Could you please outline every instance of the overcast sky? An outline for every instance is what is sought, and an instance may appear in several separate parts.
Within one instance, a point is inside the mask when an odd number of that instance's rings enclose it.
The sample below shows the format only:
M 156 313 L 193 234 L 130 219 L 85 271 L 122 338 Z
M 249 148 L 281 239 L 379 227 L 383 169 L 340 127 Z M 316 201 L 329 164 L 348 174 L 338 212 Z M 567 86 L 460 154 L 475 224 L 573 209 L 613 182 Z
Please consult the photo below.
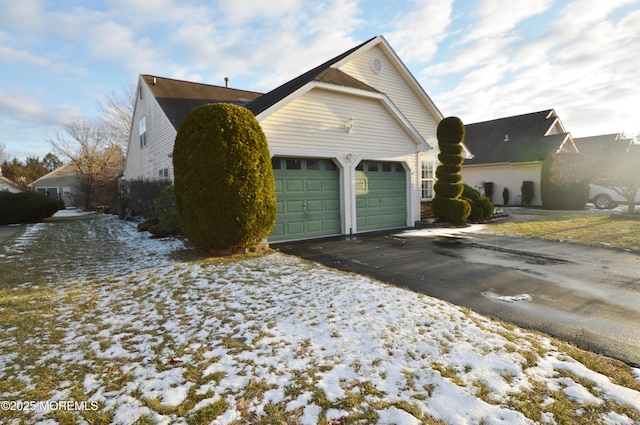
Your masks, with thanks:
M 111 92 L 136 82 L 138 74 L 145 73 L 223 86 L 228 75 L 232 87 L 265 92 L 376 35 L 383 34 L 445 116 L 454 115 L 469 123 L 553 108 L 574 137 L 623 132 L 633 136 L 640 132 L 640 0 L 415 0 L 411 1 L 355 0 L 320 1 L 316 0 L 0 0 L 0 141 L 9 157 L 43 156 L 52 149 L 43 138 L 61 130 L 61 125 L 74 119 L 96 117 L 98 102 Z

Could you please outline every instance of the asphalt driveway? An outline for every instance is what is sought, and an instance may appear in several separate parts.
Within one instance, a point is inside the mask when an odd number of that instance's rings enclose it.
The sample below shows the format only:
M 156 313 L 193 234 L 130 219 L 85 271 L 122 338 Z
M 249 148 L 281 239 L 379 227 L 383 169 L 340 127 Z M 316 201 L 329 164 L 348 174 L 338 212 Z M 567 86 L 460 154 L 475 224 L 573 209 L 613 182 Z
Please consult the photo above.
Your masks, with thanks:
M 640 258 L 639 254 L 608 249 L 473 232 L 473 228 L 458 234 L 456 230 L 431 229 L 387 232 L 271 245 L 275 249 L 342 270 L 366 275 L 469 308 L 479 313 L 552 335 L 585 349 L 613 357 L 635 366 L 640 366 Z
M 19 225 L 10 226 L 0 225 L 0 244 L 1 244 L 8 239 L 23 229 L 23 226 Z

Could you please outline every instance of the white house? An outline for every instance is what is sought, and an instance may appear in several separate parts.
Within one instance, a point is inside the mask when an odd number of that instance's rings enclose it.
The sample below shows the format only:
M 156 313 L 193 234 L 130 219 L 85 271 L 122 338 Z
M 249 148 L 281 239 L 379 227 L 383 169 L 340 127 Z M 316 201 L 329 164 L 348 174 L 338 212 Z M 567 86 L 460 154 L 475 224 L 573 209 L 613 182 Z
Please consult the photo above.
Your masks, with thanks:
M 436 129 L 442 114 L 383 37 L 377 36 L 310 70 L 266 94 L 141 75 L 124 173 L 125 180 L 142 179 L 173 178 L 171 155 L 179 124 L 190 109 L 206 103 L 229 102 L 244 106 L 253 112 L 263 129 L 267 138 L 274 168 L 278 209 L 276 226 L 268 241 L 283 241 L 411 226 L 420 218 L 420 203 L 423 193 L 428 196 L 433 179 L 433 170 L 423 175 L 421 162 L 433 164 L 436 154 L 430 150 L 436 139 Z
M 3 176 L 2 175 L 0 170 L 0 191 L 5 191 L 13 193 L 19 193 L 23 191 L 19 186 L 7 178 Z
M 517 205 L 521 198 L 521 189 L 524 181 L 534 181 L 534 196 L 531 205 L 541 205 L 540 185 L 542 163 L 547 154 L 567 151 L 572 152 L 578 151 L 570 134 L 565 128 L 554 110 L 550 109 L 542 111 L 465 125 L 466 133 L 464 143 L 473 155 L 464 160 L 462 174 L 464 183 L 486 192 L 490 183 L 492 187 L 491 201 L 495 204 L 503 204 L 503 192 L 506 187 L 509 193 L 508 205 Z

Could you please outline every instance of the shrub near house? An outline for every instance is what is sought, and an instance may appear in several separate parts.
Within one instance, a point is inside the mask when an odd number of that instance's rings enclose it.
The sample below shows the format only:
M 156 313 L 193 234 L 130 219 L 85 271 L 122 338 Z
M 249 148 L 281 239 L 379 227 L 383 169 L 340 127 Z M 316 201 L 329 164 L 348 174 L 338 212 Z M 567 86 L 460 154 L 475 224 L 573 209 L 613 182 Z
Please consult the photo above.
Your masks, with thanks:
M 274 226 L 276 215 L 275 182 L 266 137 L 253 114 L 245 108 L 229 104 L 210 104 L 195 108 L 189 112 L 178 130 L 173 153 L 173 162 L 175 173 L 174 191 L 179 226 L 183 234 L 201 248 L 212 249 L 243 248 L 258 244 L 270 234 Z
M 464 139 L 465 131 L 462 121 L 457 117 L 449 117 L 442 120 L 437 127 L 437 135 L 440 152 L 438 156 L 441 163 L 436 170 L 437 183 L 433 186 L 436 194 L 432 203 L 433 214 L 440 219 L 455 225 L 463 224 L 471 213 L 471 205 L 465 200 L 461 198 L 464 188 L 461 172 L 464 159 L 461 154 L 463 149 L 461 143 Z
M 46 195 L 42 195 L 35 192 L 28 192 L 14 193 L 6 191 L 0 191 L 0 225 L 27 223 L 34 223 L 39 222 L 51 216 L 64 207 L 60 202 Z

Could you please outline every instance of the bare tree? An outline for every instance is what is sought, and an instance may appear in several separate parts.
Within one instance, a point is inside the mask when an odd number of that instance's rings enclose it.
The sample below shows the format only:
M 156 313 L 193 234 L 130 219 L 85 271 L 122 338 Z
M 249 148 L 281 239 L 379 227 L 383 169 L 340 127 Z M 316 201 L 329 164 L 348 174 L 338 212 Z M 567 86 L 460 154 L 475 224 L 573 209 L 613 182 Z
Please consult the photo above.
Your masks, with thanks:
M 65 131 L 56 133 L 46 139 L 57 153 L 68 160 L 74 167 L 79 180 L 79 188 L 82 193 L 86 207 L 91 206 L 93 202 L 97 201 L 104 206 L 104 199 L 100 199 L 105 189 L 111 187 L 122 172 L 124 161 L 122 150 L 112 139 L 112 133 L 96 122 L 85 120 L 76 120 L 62 126 Z
M 637 194 L 640 190 L 640 147 L 634 143 L 629 143 L 627 150 L 616 152 L 606 159 L 602 167 L 594 167 L 596 170 L 592 176 L 591 182 L 598 185 L 612 189 L 627 200 L 630 215 L 635 212 L 635 201 Z
M 129 140 L 136 97 L 136 87 L 134 83 L 131 83 L 122 87 L 120 91 L 111 91 L 103 101 L 98 102 L 98 107 L 101 113 L 99 120 L 104 129 L 109 132 L 113 144 L 121 148 L 123 152 L 126 150 Z

